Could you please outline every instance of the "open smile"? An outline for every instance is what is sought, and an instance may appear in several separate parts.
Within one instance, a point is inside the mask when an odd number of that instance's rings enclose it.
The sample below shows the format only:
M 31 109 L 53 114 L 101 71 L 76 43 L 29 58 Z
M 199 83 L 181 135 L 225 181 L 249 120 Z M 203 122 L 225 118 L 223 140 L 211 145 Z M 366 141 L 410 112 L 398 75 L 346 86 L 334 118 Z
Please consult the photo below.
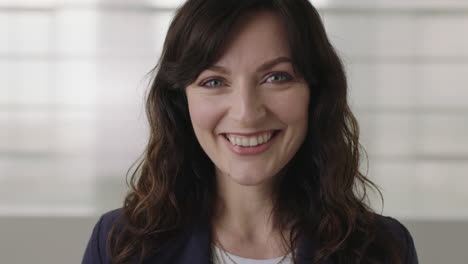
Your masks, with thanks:
M 281 130 L 274 130 L 276 131 L 261 133 L 254 136 L 246 137 L 244 136 L 240 137 L 236 135 L 230 134 L 223 134 L 223 138 L 227 145 L 230 150 L 239 155 L 257 155 L 262 153 L 266 151 L 274 142 Z

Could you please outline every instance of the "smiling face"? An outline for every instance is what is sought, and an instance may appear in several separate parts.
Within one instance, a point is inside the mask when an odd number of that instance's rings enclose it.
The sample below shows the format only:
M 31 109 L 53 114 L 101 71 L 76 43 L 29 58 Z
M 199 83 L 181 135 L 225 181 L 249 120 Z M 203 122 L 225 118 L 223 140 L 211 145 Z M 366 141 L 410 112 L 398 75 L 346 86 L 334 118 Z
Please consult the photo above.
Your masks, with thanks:
M 241 185 L 258 185 L 270 180 L 290 161 L 304 141 L 307 130 L 309 95 L 309 88 L 304 80 L 294 70 L 285 29 L 279 16 L 272 12 L 262 11 L 242 17 L 232 33 L 218 61 L 202 72 L 193 83 L 186 87 L 186 92 L 191 121 L 196 136 L 203 149 L 215 165 L 217 177 L 226 177 Z

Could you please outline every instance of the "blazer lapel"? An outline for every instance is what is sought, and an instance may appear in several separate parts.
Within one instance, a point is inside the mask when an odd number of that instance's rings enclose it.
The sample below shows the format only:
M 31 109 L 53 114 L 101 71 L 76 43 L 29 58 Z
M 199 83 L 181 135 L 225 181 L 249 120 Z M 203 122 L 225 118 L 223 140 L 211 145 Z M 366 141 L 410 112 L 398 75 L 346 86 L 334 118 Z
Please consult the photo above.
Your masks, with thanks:
M 211 263 L 210 230 L 208 225 L 197 223 L 183 230 L 172 240 L 163 246 L 160 250 L 160 252 L 155 255 L 146 257 L 143 262 L 145 264 L 168 264 L 166 263 L 175 264 L 207 264 Z
M 208 224 L 203 222 L 199 222 L 193 225 L 192 230 L 188 238 L 188 241 L 177 262 L 173 262 L 176 264 L 206 264 L 211 263 L 211 232 Z

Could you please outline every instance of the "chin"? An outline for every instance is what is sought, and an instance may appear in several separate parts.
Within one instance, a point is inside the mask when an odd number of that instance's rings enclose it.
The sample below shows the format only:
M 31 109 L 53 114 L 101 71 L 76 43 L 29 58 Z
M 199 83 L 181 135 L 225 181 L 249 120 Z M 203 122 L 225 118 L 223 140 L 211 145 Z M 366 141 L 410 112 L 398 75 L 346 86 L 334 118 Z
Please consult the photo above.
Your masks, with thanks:
M 256 176 L 258 175 L 250 175 L 236 176 L 230 175 L 229 177 L 235 182 L 240 185 L 245 186 L 256 186 L 261 185 L 270 180 L 272 178 L 267 176 L 261 177 Z

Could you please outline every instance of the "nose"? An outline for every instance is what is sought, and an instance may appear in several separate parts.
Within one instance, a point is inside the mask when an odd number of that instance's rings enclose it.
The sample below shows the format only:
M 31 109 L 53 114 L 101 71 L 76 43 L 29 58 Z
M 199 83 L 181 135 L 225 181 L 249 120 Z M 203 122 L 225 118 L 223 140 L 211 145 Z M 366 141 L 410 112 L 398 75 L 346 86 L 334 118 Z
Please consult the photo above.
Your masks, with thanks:
M 266 114 L 266 108 L 262 96 L 259 91 L 254 85 L 245 84 L 240 86 L 235 89 L 231 103 L 230 112 L 231 118 L 238 122 L 241 125 L 247 127 L 253 127 L 258 124 L 261 120 L 265 118 Z

